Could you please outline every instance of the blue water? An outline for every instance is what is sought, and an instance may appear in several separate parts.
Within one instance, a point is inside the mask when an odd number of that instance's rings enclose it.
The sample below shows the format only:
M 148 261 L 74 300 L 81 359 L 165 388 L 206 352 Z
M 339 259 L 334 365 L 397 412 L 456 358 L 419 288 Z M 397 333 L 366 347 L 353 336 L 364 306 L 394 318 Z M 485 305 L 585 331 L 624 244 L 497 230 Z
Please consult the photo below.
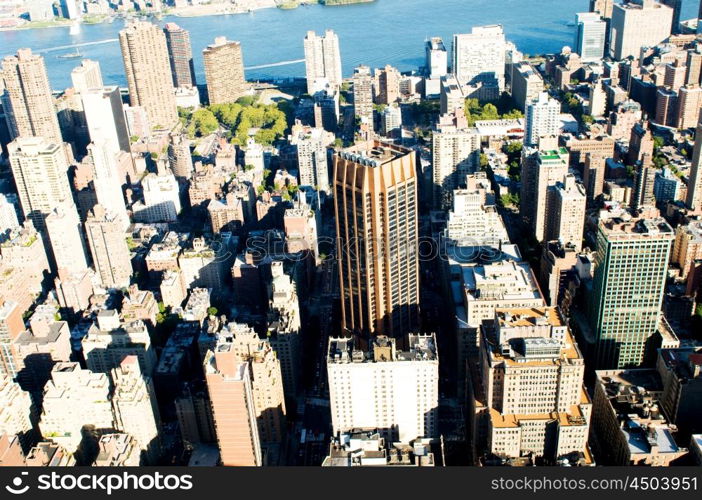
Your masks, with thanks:
M 423 42 L 429 36 L 442 36 L 449 47 L 452 34 L 470 31 L 471 26 L 498 23 L 503 25 L 508 38 L 527 54 L 554 52 L 572 43 L 574 27 L 568 26 L 576 12 L 587 11 L 589 0 L 378 0 L 373 3 L 334 7 L 311 6 L 290 10 L 268 9 L 248 14 L 194 18 L 168 17 L 161 22 L 173 21 L 190 30 L 199 81 L 204 82 L 201 52 L 218 34 L 242 42 L 245 65 L 249 67 L 303 59 L 303 39 L 307 30 L 334 29 L 339 36 L 345 76 L 350 75 L 354 67 L 360 64 L 378 67 L 390 64 L 404 71 L 417 68 L 423 61 Z M 70 34 L 69 28 L 56 28 L 0 32 L 0 56 L 15 53 L 18 48 L 29 47 L 44 54 L 53 89 L 62 89 L 70 86 L 70 70 L 80 62 L 76 59 L 57 59 L 57 55 L 74 52 L 77 46 L 83 56 L 100 61 L 106 83 L 126 85 L 117 36 L 124 23 L 121 19 L 111 24 L 83 25 L 78 33 Z M 304 76 L 304 63 L 299 63 L 247 71 L 248 79 Z M 682 19 L 695 18 L 698 4 L 697 0 L 684 0 Z

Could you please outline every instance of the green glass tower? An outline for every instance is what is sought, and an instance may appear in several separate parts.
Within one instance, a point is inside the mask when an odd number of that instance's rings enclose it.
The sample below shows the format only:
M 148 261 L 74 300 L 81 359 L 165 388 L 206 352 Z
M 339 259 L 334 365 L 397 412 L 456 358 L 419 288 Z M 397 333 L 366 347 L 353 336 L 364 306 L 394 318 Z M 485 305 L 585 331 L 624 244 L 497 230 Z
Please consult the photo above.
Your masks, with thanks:
M 597 236 L 596 268 L 591 306 L 591 319 L 596 339 L 595 360 L 596 369 L 622 368 L 641 365 L 644 359 L 647 342 L 658 331 L 667 269 L 674 232 L 664 220 L 660 219 L 642 219 L 625 222 L 617 219 L 600 223 Z

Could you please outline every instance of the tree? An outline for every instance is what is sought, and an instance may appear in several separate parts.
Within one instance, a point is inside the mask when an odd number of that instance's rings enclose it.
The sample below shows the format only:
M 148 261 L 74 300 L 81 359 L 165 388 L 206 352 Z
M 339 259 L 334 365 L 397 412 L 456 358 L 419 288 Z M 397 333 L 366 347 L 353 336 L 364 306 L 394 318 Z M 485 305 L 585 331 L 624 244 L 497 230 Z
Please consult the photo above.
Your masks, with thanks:
M 487 156 L 483 153 L 480 154 L 480 159 L 479 161 L 481 170 L 485 170 L 489 164 L 489 160 Z
M 654 150 L 658 150 L 662 148 L 665 144 L 665 140 L 663 137 L 659 136 L 655 135 L 657 136 L 654 136 Z
M 209 109 L 203 108 L 193 112 L 192 119 L 195 126 L 196 135 L 200 137 L 208 135 L 216 131 L 219 127 L 219 122 L 213 113 Z
M 218 313 L 218 309 L 215 307 L 212 306 L 207 309 L 208 316 L 216 316 Z

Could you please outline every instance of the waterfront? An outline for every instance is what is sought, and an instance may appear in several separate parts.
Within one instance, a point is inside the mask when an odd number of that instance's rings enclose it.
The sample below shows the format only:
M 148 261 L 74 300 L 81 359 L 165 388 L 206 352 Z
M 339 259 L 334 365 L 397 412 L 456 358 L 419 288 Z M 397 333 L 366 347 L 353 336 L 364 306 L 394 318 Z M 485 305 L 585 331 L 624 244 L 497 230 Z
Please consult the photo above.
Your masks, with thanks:
M 587 10 L 588 0 L 540 0 L 536 2 L 516 0 L 379 0 L 375 2 L 336 7 L 303 6 L 293 10 L 267 9 L 246 14 L 202 17 L 166 17 L 160 23 L 175 22 L 191 31 L 192 42 L 199 82 L 204 83 L 201 52 L 218 34 L 242 42 L 245 63 L 249 79 L 290 77 L 304 77 L 303 39 L 307 30 L 334 29 L 339 36 L 345 77 L 350 75 L 354 67 L 362 63 L 376 68 L 389 63 L 403 71 L 415 69 L 423 62 L 423 42 L 429 36 L 442 36 L 449 47 L 452 33 L 468 32 L 472 26 L 499 23 L 503 25 L 508 39 L 516 43 L 520 50 L 528 54 L 554 52 L 572 43 L 573 33 L 572 21 L 575 13 Z M 53 89 L 62 89 L 70 86 L 70 71 L 79 62 L 75 59 L 63 59 L 56 57 L 79 50 L 82 57 L 99 60 L 106 83 L 122 85 L 126 83 L 117 37 L 125 22 L 120 20 L 113 23 L 80 25 L 79 30 L 64 27 L 0 32 L 0 55 L 13 54 L 18 48 L 29 47 L 44 55 Z M 691 0 L 684 0 L 682 19 L 694 18 L 697 4 Z

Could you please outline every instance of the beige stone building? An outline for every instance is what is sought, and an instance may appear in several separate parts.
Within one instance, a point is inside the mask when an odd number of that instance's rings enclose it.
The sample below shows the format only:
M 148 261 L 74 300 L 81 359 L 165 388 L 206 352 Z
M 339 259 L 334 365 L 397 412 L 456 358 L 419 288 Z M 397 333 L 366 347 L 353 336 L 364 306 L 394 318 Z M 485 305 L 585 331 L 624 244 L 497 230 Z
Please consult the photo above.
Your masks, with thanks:
M 121 225 L 121 221 L 113 214 L 107 213 L 101 205 L 97 205 L 90 214 L 85 224 L 88 244 L 92 255 L 94 267 L 100 278 L 103 286 L 110 288 L 124 288 L 129 286 L 132 273 L 131 257 Z
M 584 456 L 586 463 L 592 463 L 587 444 L 591 411 L 591 403 L 583 386 L 584 360 L 572 335 L 557 308 L 529 308 L 525 309 L 497 309 L 492 323 L 487 322 L 482 325 L 480 355 L 482 370 L 480 386 L 484 392 L 477 397 L 487 415 L 487 445 L 490 452 L 505 458 L 516 458 L 529 454 L 535 454 L 553 463 L 573 453 Z
M 47 141 L 60 145 L 63 141 L 54 103 L 52 92 L 43 57 L 32 53 L 31 49 L 20 49 L 15 56 L 9 56 L 2 60 L 2 76 L 6 93 L 3 99 L 11 138 L 24 137 L 44 137 Z
M 229 41 L 224 37 L 217 37 L 213 44 L 209 45 L 203 52 L 209 102 L 212 105 L 234 102 L 248 92 L 248 86 L 245 79 L 242 50 L 240 42 Z
M 165 34 L 158 26 L 147 22 L 134 22 L 121 31 L 119 36 L 122 55 L 129 88 L 130 102 L 132 107 L 140 106 L 144 108 L 153 129 L 170 129 L 178 122 L 178 118 L 173 83 Z
M 675 231 L 675 238 L 671 258 L 671 262 L 680 268 L 682 278 L 686 278 L 694 261 L 698 259 L 702 259 L 702 221 L 692 221 L 687 225 L 679 225 Z

